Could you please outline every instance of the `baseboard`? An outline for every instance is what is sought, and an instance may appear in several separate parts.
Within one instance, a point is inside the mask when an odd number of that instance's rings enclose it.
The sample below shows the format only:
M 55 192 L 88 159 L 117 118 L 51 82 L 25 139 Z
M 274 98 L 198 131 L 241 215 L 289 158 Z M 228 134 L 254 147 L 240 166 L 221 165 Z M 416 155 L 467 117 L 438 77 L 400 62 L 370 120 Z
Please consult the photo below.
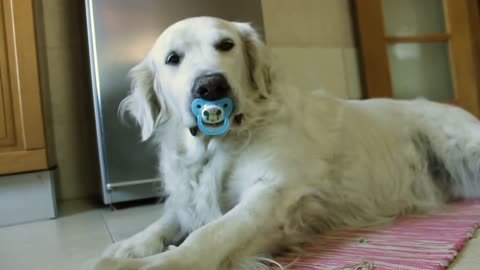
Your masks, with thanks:
M 54 170 L 41 171 L 28 173 L 0 176 L 0 226 L 5 226 L 34 221 L 56 218 L 56 204 L 54 186 Z

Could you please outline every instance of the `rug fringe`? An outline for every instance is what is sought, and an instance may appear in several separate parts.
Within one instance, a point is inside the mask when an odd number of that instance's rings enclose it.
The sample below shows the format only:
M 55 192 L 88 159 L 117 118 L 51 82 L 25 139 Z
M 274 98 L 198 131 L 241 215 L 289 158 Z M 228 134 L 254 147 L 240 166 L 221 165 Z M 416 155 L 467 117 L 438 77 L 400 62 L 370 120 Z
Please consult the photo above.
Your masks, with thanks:
M 357 263 L 349 264 L 342 267 L 331 269 L 334 270 L 372 270 L 374 269 L 374 265 L 373 262 L 362 260 L 361 262 Z

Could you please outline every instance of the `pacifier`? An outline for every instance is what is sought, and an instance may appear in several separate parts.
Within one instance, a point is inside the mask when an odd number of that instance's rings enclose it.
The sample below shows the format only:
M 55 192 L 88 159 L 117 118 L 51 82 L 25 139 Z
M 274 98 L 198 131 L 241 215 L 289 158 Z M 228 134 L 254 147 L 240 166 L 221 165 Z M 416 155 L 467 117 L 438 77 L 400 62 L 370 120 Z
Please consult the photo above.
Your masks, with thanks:
M 196 118 L 198 127 L 201 132 L 207 135 L 220 135 L 224 133 L 228 130 L 230 122 L 229 117 L 233 110 L 233 101 L 229 97 L 216 100 L 212 101 L 206 100 L 200 98 L 193 100 L 191 107 L 193 113 Z

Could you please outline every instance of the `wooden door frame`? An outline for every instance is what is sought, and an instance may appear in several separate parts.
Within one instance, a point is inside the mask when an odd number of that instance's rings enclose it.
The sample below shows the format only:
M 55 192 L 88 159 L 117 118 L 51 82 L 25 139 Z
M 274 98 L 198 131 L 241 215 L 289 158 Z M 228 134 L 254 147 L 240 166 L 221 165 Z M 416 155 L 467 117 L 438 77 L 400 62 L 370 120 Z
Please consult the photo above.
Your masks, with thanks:
M 468 7 L 470 13 L 469 14 L 470 23 L 469 23 L 472 35 L 472 41 L 474 49 L 473 50 L 473 56 L 475 68 L 475 75 L 478 81 L 480 78 L 480 0 L 468 2 L 469 6 Z M 480 104 L 480 88 L 479 93 L 478 99 Z
M 368 97 L 392 97 L 391 87 L 392 88 L 387 51 L 384 45 L 385 41 L 385 34 L 384 24 L 381 7 L 381 0 L 369 0 L 365 1 L 359 0 L 352 0 L 352 6 L 356 25 L 355 29 L 358 42 L 361 68 L 363 96 Z M 371 16 L 369 18 L 362 16 L 356 14 L 369 12 Z M 375 57 L 366 57 L 371 55 Z
M 451 33 L 450 48 L 451 63 L 453 72 L 452 76 L 457 99 L 452 103 L 460 105 L 475 115 L 479 116 L 479 88 L 480 82 L 476 72 L 476 68 L 474 40 L 473 26 L 471 23 L 471 8 L 474 1 L 466 0 L 461 1 L 457 0 L 443 0 L 447 19 L 447 30 Z M 469 80 L 459 80 L 460 77 L 467 78 Z

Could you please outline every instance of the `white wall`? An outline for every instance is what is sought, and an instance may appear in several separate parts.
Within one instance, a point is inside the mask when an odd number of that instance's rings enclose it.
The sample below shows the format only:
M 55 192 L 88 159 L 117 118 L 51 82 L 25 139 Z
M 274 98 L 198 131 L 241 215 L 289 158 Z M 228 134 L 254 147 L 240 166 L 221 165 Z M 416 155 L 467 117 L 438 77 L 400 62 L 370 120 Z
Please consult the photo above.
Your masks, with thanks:
M 348 98 L 357 98 L 361 96 L 357 54 L 353 38 L 352 19 L 348 0 L 262 0 L 263 13 L 265 25 L 266 39 L 268 44 L 272 49 L 279 62 L 292 82 L 301 89 L 307 91 L 317 89 L 323 89 L 336 96 Z

